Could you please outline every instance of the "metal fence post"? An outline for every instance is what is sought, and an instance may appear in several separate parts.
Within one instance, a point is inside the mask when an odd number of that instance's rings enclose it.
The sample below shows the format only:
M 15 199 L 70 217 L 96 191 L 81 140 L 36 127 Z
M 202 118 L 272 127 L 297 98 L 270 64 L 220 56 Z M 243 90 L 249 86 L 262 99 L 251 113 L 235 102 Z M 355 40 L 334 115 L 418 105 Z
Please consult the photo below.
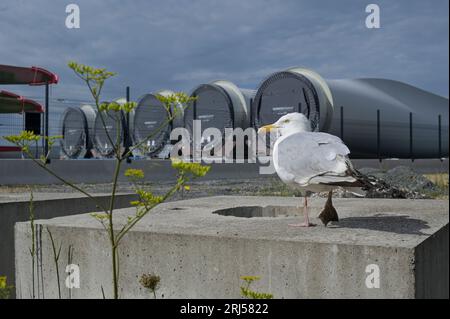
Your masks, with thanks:
M 40 115 L 40 136 L 43 136 L 45 129 L 45 115 L 46 114 L 42 113 Z M 36 142 L 36 147 L 35 158 L 39 158 L 39 150 L 37 146 L 38 146 L 38 142 Z M 45 139 L 43 138 L 41 138 L 41 145 L 43 151 L 45 148 Z
M 45 118 L 44 145 L 44 156 L 46 157 L 48 153 L 49 149 L 48 139 L 49 137 L 49 84 L 48 81 L 45 85 Z
M 249 111 L 250 114 L 249 115 L 250 127 L 254 127 L 253 110 L 254 109 L 253 106 L 253 98 L 250 98 L 249 104 L 250 102 Z
M 439 113 L 438 118 L 438 153 L 439 158 L 442 162 L 442 133 L 441 120 L 441 116 Z
M 125 138 L 125 153 L 128 153 L 130 149 L 131 143 L 130 125 L 130 121 L 129 112 L 126 112 L 126 131 L 124 132 Z M 130 102 L 130 88 L 128 85 L 126 88 L 126 101 L 129 102 Z M 127 156 L 126 161 L 127 163 L 131 163 L 131 156 Z
M 413 143 L 413 115 L 411 111 L 409 114 L 409 128 L 410 146 L 410 155 L 411 161 L 414 161 Z
M 380 111 L 381 110 L 377 109 L 377 153 L 380 164 L 382 162 L 381 151 L 381 130 L 380 115 Z
M 196 98 L 193 102 L 193 120 L 196 120 L 197 116 L 197 112 L 196 107 L 197 103 L 195 102 L 197 101 Z M 197 96 L 194 96 L 195 99 Z
M 130 145 L 130 141 L 129 137 L 130 137 L 129 127 L 130 127 L 129 123 L 130 119 L 129 117 L 129 113 L 127 111 L 126 116 L 126 123 L 127 127 L 126 138 L 127 136 L 126 140 L 127 146 L 126 144 L 127 149 Z M 128 85 L 126 88 L 126 101 L 129 102 L 130 102 L 130 88 Z

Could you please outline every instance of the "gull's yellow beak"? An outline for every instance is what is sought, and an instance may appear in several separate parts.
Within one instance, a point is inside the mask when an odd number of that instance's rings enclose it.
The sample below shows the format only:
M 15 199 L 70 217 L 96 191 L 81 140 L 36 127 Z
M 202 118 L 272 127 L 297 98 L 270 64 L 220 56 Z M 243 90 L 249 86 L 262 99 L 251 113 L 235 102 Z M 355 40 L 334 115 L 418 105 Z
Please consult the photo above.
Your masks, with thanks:
M 268 125 L 266 125 L 259 128 L 258 130 L 258 134 L 262 133 L 271 132 L 269 131 L 279 128 L 276 125 L 272 124 Z

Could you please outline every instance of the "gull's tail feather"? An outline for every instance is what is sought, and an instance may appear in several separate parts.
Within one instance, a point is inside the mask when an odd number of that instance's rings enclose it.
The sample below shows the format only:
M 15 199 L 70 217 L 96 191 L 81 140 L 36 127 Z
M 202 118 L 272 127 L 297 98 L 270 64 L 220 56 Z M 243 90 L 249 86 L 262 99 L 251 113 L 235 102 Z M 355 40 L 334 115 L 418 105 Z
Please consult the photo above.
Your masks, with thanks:
M 408 192 L 407 192 L 396 187 L 390 185 L 384 181 L 380 179 L 370 175 L 366 175 L 354 168 L 350 160 L 348 158 L 346 159 L 347 171 L 348 174 L 356 179 L 360 186 L 366 193 L 366 197 L 375 197 L 398 198 L 408 198 Z

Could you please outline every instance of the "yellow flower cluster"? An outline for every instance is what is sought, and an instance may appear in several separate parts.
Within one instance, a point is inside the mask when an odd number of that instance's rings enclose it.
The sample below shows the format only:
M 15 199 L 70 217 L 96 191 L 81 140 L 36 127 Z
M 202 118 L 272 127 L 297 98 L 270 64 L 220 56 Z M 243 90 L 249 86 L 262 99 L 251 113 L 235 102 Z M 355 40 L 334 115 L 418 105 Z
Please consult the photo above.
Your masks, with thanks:
M 172 159 L 172 167 L 177 170 L 181 173 L 185 174 L 186 173 L 190 173 L 196 177 L 201 177 L 206 175 L 210 169 L 210 166 L 202 165 L 200 163 L 184 162 L 179 159 Z
M 37 142 L 41 138 L 39 135 L 35 135 L 34 132 L 30 131 L 23 131 L 18 135 L 12 135 L 3 137 L 7 140 L 7 141 L 17 145 L 23 145 L 25 141 L 26 142 Z
M 108 218 L 109 216 L 106 214 L 93 213 L 89 215 L 91 215 L 91 216 L 100 221 L 102 221 Z
M 143 179 L 144 177 L 144 172 L 142 170 L 138 169 L 127 169 L 125 172 L 125 176 L 131 179 Z
M 148 191 L 145 191 L 140 189 L 136 191 L 140 199 L 141 200 L 129 202 L 133 206 L 150 206 L 161 203 L 164 199 L 163 196 L 158 196 Z
M 240 278 L 247 283 L 246 287 L 240 287 L 241 289 L 241 295 L 244 297 L 251 299 L 272 299 L 274 295 L 267 293 L 257 292 L 250 289 L 250 285 L 255 281 L 256 281 L 260 280 L 260 276 L 241 276 Z
M 115 73 L 106 71 L 106 69 L 102 68 L 95 68 L 72 61 L 68 63 L 69 68 L 70 68 L 76 73 L 86 80 L 101 81 L 103 81 L 117 74 Z
M 177 105 L 179 104 L 185 108 L 189 103 L 194 101 L 198 98 L 197 97 L 193 97 L 183 92 L 176 92 L 176 93 L 165 96 L 159 94 L 155 96 L 166 108 L 168 110 L 172 109 L 172 106 Z
M 137 104 L 136 102 L 126 102 L 122 104 L 121 104 L 114 101 L 109 103 L 106 102 L 99 105 L 99 111 L 103 112 L 106 111 L 112 111 L 117 112 L 122 111 L 126 113 L 128 113 L 132 111 L 132 110 L 136 108 Z
M 249 284 L 250 284 L 254 281 L 256 281 L 260 280 L 260 276 L 242 276 L 239 278 Z
M 253 291 L 248 288 L 242 287 L 241 288 L 241 292 L 242 296 L 243 296 L 250 299 L 272 299 L 273 297 L 273 295 L 268 293 L 262 293 Z
M 0 289 L 5 289 L 7 286 L 7 277 L 5 276 L 0 276 Z

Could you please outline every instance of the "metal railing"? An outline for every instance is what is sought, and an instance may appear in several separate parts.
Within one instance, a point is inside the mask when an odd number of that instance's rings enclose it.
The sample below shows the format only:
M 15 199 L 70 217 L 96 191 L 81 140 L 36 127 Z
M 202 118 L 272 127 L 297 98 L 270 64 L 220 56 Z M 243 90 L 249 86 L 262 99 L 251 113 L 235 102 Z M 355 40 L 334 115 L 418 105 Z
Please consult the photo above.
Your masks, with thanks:
M 47 133 L 51 136 L 61 134 L 61 117 L 66 107 L 73 106 L 78 106 L 84 103 L 90 104 L 89 101 L 57 99 L 50 99 L 52 112 L 48 114 L 48 127 L 46 128 L 47 121 L 44 116 L 44 114 L 40 114 L 39 130 L 36 129 L 36 134 L 43 134 Z M 18 134 L 23 130 L 33 130 L 27 127 L 24 114 L 0 114 L 0 146 L 12 146 L 3 139 L 4 136 Z M 376 127 L 373 132 L 373 136 L 376 140 L 376 156 L 380 162 L 387 157 L 383 151 L 383 147 L 389 142 L 386 135 L 383 136 L 386 120 L 383 120 L 383 114 L 381 109 L 376 109 L 374 113 Z M 417 132 L 415 135 L 418 125 L 413 112 L 405 113 L 405 119 L 404 123 L 409 126 L 408 130 L 409 136 L 408 135 L 409 160 L 414 161 L 417 157 Z M 347 139 L 345 134 L 348 130 L 345 129 L 348 124 L 347 122 L 350 117 L 345 111 L 345 106 L 338 107 L 340 118 L 337 123 L 339 127 L 335 129 L 335 134 L 338 134 L 345 144 Z M 436 120 L 436 145 L 436 158 L 442 159 L 443 155 L 443 130 L 442 115 L 438 114 Z M 124 142 L 126 149 L 132 146 L 131 136 L 126 134 Z M 130 100 L 130 90 L 128 86 L 125 93 L 128 101 Z M 127 116 L 127 126 L 130 127 L 130 120 Z M 44 148 L 45 150 L 45 144 L 41 143 Z

